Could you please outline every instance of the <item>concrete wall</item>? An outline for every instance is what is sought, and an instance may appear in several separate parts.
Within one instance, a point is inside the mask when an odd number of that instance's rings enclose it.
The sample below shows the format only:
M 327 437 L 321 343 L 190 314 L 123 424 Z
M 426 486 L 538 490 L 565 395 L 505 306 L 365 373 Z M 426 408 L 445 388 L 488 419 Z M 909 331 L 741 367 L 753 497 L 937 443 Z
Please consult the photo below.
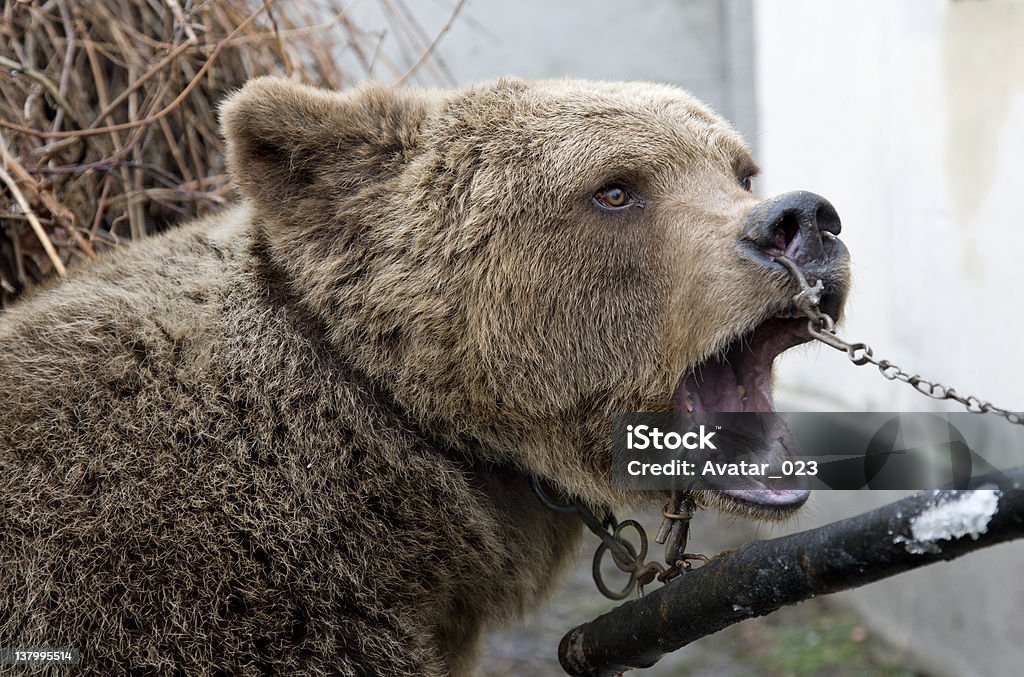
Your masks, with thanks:
M 766 195 L 797 188 L 817 191 L 832 200 L 844 220 L 844 237 L 855 259 L 855 283 L 844 333 L 874 345 L 877 353 L 911 369 L 1009 407 L 1024 408 L 1024 315 L 1020 311 L 1024 297 L 1024 244 L 1019 165 L 1024 153 L 1024 2 L 1005 0 L 871 0 L 853 3 L 836 0 L 758 0 L 754 3 L 760 161 L 765 172 L 757 187 Z M 932 672 L 951 675 L 1018 674 L 1024 661 L 1024 544 L 1017 543 L 895 578 L 842 596 L 895 642 L 904 644 Z M 886 383 L 873 368 L 855 368 L 840 354 L 823 347 L 781 359 L 779 384 L 790 407 L 844 410 L 928 411 L 942 408 L 903 385 Z M 821 492 L 802 528 L 859 512 L 892 499 L 892 494 Z M 1024 429 L 1002 427 L 1005 466 L 1024 463 Z
M 467 0 L 436 51 L 442 65 L 440 69 L 424 67 L 417 71 L 418 81 L 433 84 L 446 75 L 459 84 L 507 75 L 536 78 L 567 77 L 613 80 L 654 80 L 684 86 L 717 109 L 749 136 L 754 128 L 754 93 L 751 54 L 751 0 L 648 0 L 642 3 L 624 3 L 619 0 L 594 0 L 558 2 L 547 0 Z M 436 2 L 409 2 L 408 7 L 427 35 L 435 35 L 446 25 L 456 2 L 444 0 Z M 353 9 L 355 22 L 365 27 L 391 26 L 388 30 L 395 35 L 395 16 L 389 16 L 383 3 L 363 2 Z M 403 54 L 386 35 L 381 47 L 392 63 L 405 65 L 416 60 L 417 54 Z M 391 68 L 382 60 L 377 71 L 383 79 L 404 74 L 404 65 Z

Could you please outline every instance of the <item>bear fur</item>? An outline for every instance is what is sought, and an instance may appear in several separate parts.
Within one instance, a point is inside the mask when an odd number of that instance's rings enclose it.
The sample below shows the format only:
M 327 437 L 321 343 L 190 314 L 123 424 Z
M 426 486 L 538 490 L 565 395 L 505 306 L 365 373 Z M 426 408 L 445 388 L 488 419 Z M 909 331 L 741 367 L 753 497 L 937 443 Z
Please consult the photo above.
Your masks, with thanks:
M 461 675 L 470 671 L 481 633 L 539 603 L 574 552 L 582 528 L 577 518 L 545 509 L 529 488 L 532 475 L 596 507 L 635 505 L 639 498 L 614 491 L 609 482 L 609 417 L 613 411 L 665 411 L 680 373 L 780 309 L 792 293 L 786 279 L 739 260 L 733 247 L 745 215 L 758 202 L 740 183 L 755 171 L 748 149 L 732 128 L 685 92 L 657 84 L 503 79 L 454 91 L 408 90 L 373 84 L 339 94 L 266 77 L 252 81 L 221 108 L 230 169 L 244 201 L 236 207 L 109 255 L 0 317 L 0 646 L 77 647 L 84 672 L 396 675 Z M 590 197 L 611 181 L 627 182 L 645 202 L 619 214 L 595 208 Z

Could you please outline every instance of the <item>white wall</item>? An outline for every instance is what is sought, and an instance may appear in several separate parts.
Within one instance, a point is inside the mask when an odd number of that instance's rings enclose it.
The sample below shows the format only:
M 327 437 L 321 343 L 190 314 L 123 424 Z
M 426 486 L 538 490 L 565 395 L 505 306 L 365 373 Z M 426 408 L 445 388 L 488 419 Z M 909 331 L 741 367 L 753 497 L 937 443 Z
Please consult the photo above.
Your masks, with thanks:
M 1024 409 L 1024 271 L 1024 227 L 1020 166 L 1024 153 L 1024 0 L 863 0 L 754 0 L 755 67 L 758 96 L 758 143 L 764 175 L 757 188 L 765 195 L 800 188 L 821 193 L 833 202 L 842 217 L 844 238 L 853 254 L 855 280 L 843 334 L 873 344 L 877 355 L 1005 407 Z M 938 674 L 1016 674 L 1024 660 L 1024 545 L 1015 543 L 892 579 L 843 596 L 891 639 L 907 647 Z M 872 367 L 854 367 L 840 354 L 822 346 L 780 359 L 781 399 L 793 406 L 843 410 L 926 411 L 942 407 L 904 385 L 887 383 Z M 877 492 L 818 492 L 816 510 L 799 524 L 803 528 L 865 510 L 894 498 Z M 1003 425 L 1003 465 L 1024 465 L 1024 429 Z
M 823 194 L 836 205 L 844 223 L 844 238 L 853 253 L 855 282 L 844 333 L 877 344 L 876 350 L 921 372 L 1008 405 L 1024 408 L 1024 359 L 1020 348 L 1024 325 L 1024 272 L 1024 215 L 1021 208 L 1021 161 L 1024 156 L 1024 3 L 1017 0 L 921 0 L 844 2 L 840 0 L 761 0 L 755 3 L 758 138 L 764 175 L 757 188 L 765 195 L 802 187 Z M 829 352 L 810 362 L 804 356 L 783 358 L 781 383 L 786 387 L 823 395 L 847 406 L 917 410 L 935 406 L 906 387 L 886 386 L 875 371 L 852 369 L 838 354 Z

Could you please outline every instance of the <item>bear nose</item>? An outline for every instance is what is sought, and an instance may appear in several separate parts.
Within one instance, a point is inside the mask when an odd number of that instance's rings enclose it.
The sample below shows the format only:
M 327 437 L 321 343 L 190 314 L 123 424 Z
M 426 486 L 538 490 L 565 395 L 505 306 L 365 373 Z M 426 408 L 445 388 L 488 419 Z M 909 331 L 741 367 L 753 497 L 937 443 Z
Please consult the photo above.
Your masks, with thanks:
M 841 231 L 840 218 L 834 207 L 822 196 L 806 191 L 794 191 L 763 201 L 749 212 L 745 224 L 745 238 L 769 253 L 782 253 L 799 264 L 826 258 L 826 253 L 822 238 L 822 232 L 838 236 Z

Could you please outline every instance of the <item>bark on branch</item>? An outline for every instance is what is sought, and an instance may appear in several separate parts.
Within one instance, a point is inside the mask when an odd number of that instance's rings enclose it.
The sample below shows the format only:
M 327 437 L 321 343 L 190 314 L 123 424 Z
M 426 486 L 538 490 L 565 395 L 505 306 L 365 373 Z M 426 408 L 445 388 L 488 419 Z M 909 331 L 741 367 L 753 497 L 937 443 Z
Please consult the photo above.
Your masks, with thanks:
M 850 589 L 932 563 L 949 560 L 975 550 L 1024 536 L 1024 466 L 995 476 L 975 485 L 998 490 L 993 496 L 953 490 L 928 491 L 851 518 L 781 538 L 751 542 L 696 569 L 637 600 L 625 604 L 568 632 L 560 644 L 559 657 L 563 668 L 571 675 L 613 675 L 631 669 L 653 665 L 661 656 L 733 624 L 818 595 Z

